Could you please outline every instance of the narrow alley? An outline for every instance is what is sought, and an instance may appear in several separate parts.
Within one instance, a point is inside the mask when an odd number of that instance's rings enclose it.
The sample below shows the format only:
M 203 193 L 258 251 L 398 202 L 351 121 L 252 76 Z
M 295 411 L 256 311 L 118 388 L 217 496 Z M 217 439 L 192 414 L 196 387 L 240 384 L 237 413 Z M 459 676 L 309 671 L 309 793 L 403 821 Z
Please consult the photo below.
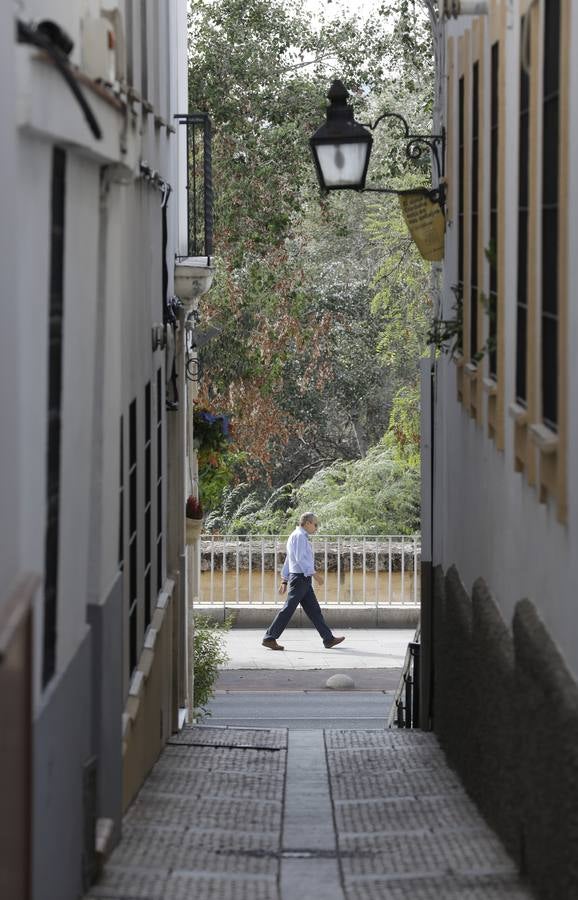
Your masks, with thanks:
M 171 740 L 124 820 L 122 841 L 112 855 L 98 884 L 86 896 L 92 900 L 311 900 L 390 900 L 440 898 L 447 900 L 519 900 L 533 896 L 518 878 L 515 866 L 463 790 L 431 733 L 385 730 L 366 731 L 348 730 L 302 731 L 191 726 Z
M 222 667 L 206 725 L 190 726 L 172 738 L 124 819 L 122 839 L 86 900 L 317 900 L 391 900 L 531 898 L 531 894 L 518 878 L 516 868 L 463 789 L 432 733 L 384 727 L 412 631 L 393 629 L 351 631 L 338 654 L 320 652 L 313 630 L 290 627 L 284 635 L 286 652 L 276 655 L 260 649 L 257 629 L 234 629 L 225 635 L 229 661 Z M 326 678 L 337 671 L 348 673 L 355 683 L 352 690 L 334 692 L 325 687 Z

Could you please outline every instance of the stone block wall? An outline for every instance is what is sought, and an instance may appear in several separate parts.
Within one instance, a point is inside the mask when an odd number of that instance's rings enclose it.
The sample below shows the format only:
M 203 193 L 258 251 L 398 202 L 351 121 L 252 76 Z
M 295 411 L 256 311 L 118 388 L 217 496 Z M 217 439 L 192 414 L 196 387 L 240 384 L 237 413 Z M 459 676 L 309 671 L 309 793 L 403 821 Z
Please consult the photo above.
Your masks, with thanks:
M 439 567 L 434 574 L 434 638 L 432 723 L 451 765 L 457 770 L 465 786 L 540 898 L 547 900 L 578 897 L 578 686 L 530 600 L 518 602 L 510 632 L 483 578 L 476 581 L 470 598 L 454 566 L 444 575 Z

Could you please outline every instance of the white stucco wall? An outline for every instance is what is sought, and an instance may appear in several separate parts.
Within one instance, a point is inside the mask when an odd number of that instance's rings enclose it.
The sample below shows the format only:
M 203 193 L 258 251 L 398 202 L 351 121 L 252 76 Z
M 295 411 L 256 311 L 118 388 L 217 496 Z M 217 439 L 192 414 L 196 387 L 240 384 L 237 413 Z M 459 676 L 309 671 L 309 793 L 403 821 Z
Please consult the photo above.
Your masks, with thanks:
M 517 145 L 519 20 L 516 14 L 507 33 L 508 49 L 500 55 L 507 65 L 506 204 L 507 265 L 505 308 L 506 371 L 505 376 L 505 451 L 498 451 L 487 433 L 487 397 L 484 401 L 484 427 L 477 425 L 457 399 L 455 364 L 443 357 L 437 365 L 434 561 L 445 567 L 455 562 L 468 589 L 479 575 L 485 578 L 509 623 L 516 602 L 523 597 L 532 598 L 574 674 L 578 677 L 578 618 L 575 595 L 578 578 L 578 480 L 574 466 L 578 455 L 578 353 L 578 308 L 571 292 L 568 302 L 569 328 L 560 338 L 568 345 L 569 423 L 568 460 L 568 523 L 560 525 L 553 502 L 540 504 L 536 488 L 529 485 L 523 475 L 514 471 L 513 423 L 506 410 L 514 398 L 515 384 L 518 149 Z M 574 166 L 570 171 L 570 225 L 568 286 L 572 293 L 578 274 L 575 248 L 578 237 L 578 178 Z M 444 280 L 445 311 L 448 316 L 452 302 L 451 285 L 457 282 L 457 223 L 448 223 Z M 575 158 L 578 147 L 578 69 L 576 55 L 571 53 L 570 160 Z M 465 19 L 447 25 L 448 33 L 459 34 L 472 20 Z M 571 46 L 578 46 L 578 17 L 573 16 Z M 457 144 L 453 155 L 457 165 Z M 453 119 L 457 122 L 457 103 Z
M 13 44 L 12 9 L 0 12 L 2 82 L 0 96 L 3 128 L 1 176 L 5 200 L 0 239 L 2 258 L 13 262 L 2 270 L 6 329 L 14 339 L 3 343 L 0 409 L 4 416 L 0 449 L 3 471 L 11 474 L 1 480 L 0 525 L 7 538 L 0 541 L 0 573 L 5 584 L 22 568 L 44 572 L 47 422 L 48 311 L 52 153 L 54 145 L 64 145 L 67 155 L 60 535 L 57 674 L 65 671 L 86 632 L 86 604 L 105 600 L 118 573 L 119 475 L 120 415 L 125 414 L 125 454 L 128 446 L 128 405 L 136 395 L 138 406 L 139 490 L 139 526 L 144 496 L 144 390 L 150 379 L 152 399 L 153 474 L 156 466 L 156 371 L 164 366 L 164 353 L 151 347 L 151 325 L 162 322 L 162 216 L 160 191 L 140 176 L 139 162 L 144 160 L 173 186 L 168 215 L 169 292 L 173 283 L 173 259 L 177 240 L 179 196 L 184 197 L 183 178 L 177 187 L 177 145 L 184 133 L 171 133 L 157 118 L 172 124 L 175 112 L 186 110 L 186 0 L 157 0 L 148 7 L 148 98 L 156 107 L 147 115 L 137 103 L 127 131 L 128 152 L 122 152 L 123 114 L 84 87 L 85 94 L 103 130 L 103 141 L 95 141 L 65 82 L 53 67 L 37 59 L 35 50 Z M 63 25 L 75 42 L 72 60 L 80 62 L 81 18 L 86 13 L 97 14 L 101 4 L 96 0 L 72 4 L 59 0 L 25 0 L 19 12 L 24 20 L 50 18 Z M 134 80 L 137 91 L 141 85 L 140 6 L 135 3 L 133 24 Z M 42 609 L 36 619 L 36 703 L 41 705 Z M 141 534 L 138 566 L 142 567 L 144 544 Z M 156 522 L 156 492 L 152 490 L 153 522 Z
M 21 328 L 17 295 L 17 229 L 14 216 L 17 209 L 17 146 L 15 126 L 15 89 L 12 14 L 9 4 L 2 4 L 0 11 L 0 120 L 2 127 L 0 138 L 0 194 L 4 209 L 12 211 L 12 216 L 0 215 L 0 269 L 2 273 L 0 292 L 0 307 L 2 311 L 2 350 L 0 357 L 0 470 L 11 477 L 0 477 L 0 606 L 5 599 L 10 584 L 20 571 L 20 496 L 21 472 L 19 434 L 22 395 L 18 377 L 19 363 L 19 341 Z

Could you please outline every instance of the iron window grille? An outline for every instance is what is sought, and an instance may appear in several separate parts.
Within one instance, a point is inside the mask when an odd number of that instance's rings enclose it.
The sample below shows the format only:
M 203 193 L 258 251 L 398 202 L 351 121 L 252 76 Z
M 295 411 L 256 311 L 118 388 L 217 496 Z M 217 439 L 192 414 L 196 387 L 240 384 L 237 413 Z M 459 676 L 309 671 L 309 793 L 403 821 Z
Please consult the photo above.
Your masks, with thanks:
M 213 250 L 213 197 L 211 148 L 212 136 L 211 122 L 207 113 L 196 112 L 189 114 L 180 114 L 175 117 L 182 126 L 186 127 L 187 165 L 187 256 L 192 257 L 207 257 L 207 265 L 209 265 Z
M 545 5 L 543 83 L 542 192 L 542 268 L 541 357 L 542 417 L 547 426 L 556 432 L 558 423 L 557 405 L 558 395 L 557 385 L 558 337 L 558 258 L 559 228 L 558 217 L 559 195 L 559 175 L 558 154 L 559 132 L 560 24 L 560 0 L 548 0 Z
M 471 237 L 470 256 L 471 266 L 470 289 L 470 361 L 475 364 L 477 358 L 478 344 L 477 314 L 478 306 L 478 242 L 479 224 L 478 201 L 479 165 L 479 63 L 475 62 L 473 66 L 472 144 L 472 170 L 471 193 Z
M 491 121 L 490 132 L 491 136 L 490 175 L 490 222 L 489 297 L 489 373 L 492 378 L 497 378 L 497 356 L 498 322 L 497 318 L 498 294 L 498 183 L 499 152 L 499 68 L 500 64 L 499 45 L 497 41 L 492 45 L 491 56 Z
M 522 61 L 520 67 L 519 154 L 518 201 L 517 306 L 516 343 L 516 401 L 523 406 L 527 406 L 527 368 L 528 288 L 527 274 L 528 260 L 529 189 L 529 134 L 530 112 L 530 77 L 524 65 L 524 21 L 522 19 L 520 57 Z M 526 52 L 530 52 L 530 42 L 528 41 Z
M 63 375 L 65 227 L 66 173 L 66 152 L 55 146 L 52 161 L 50 261 L 49 306 L 47 464 L 46 489 L 47 514 L 45 540 L 44 607 L 42 680 L 43 686 L 48 685 L 56 670 L 58 588 L 60 540 L 61 434 L 62 381 Z
M 465 82 L 462 75 L 459 79 L 458 120 L 458 285 L 459 295 L 463 298 L 464 278 L 464 170 L 465 138 L 464 119 L 465 97 Z M 459 333 L 457 349 L 463 353 L 463 334 Z

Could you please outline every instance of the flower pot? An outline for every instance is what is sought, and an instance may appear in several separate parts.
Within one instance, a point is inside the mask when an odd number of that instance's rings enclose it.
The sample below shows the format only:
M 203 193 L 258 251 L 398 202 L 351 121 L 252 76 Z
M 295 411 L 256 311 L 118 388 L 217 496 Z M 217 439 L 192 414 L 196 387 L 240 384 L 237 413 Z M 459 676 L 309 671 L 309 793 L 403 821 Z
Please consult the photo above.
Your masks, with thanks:
M 186 543 L 190 544 L 199 539 L 202 531 L 203 521 L 202 519 L 198 519 L 186 518 Z

